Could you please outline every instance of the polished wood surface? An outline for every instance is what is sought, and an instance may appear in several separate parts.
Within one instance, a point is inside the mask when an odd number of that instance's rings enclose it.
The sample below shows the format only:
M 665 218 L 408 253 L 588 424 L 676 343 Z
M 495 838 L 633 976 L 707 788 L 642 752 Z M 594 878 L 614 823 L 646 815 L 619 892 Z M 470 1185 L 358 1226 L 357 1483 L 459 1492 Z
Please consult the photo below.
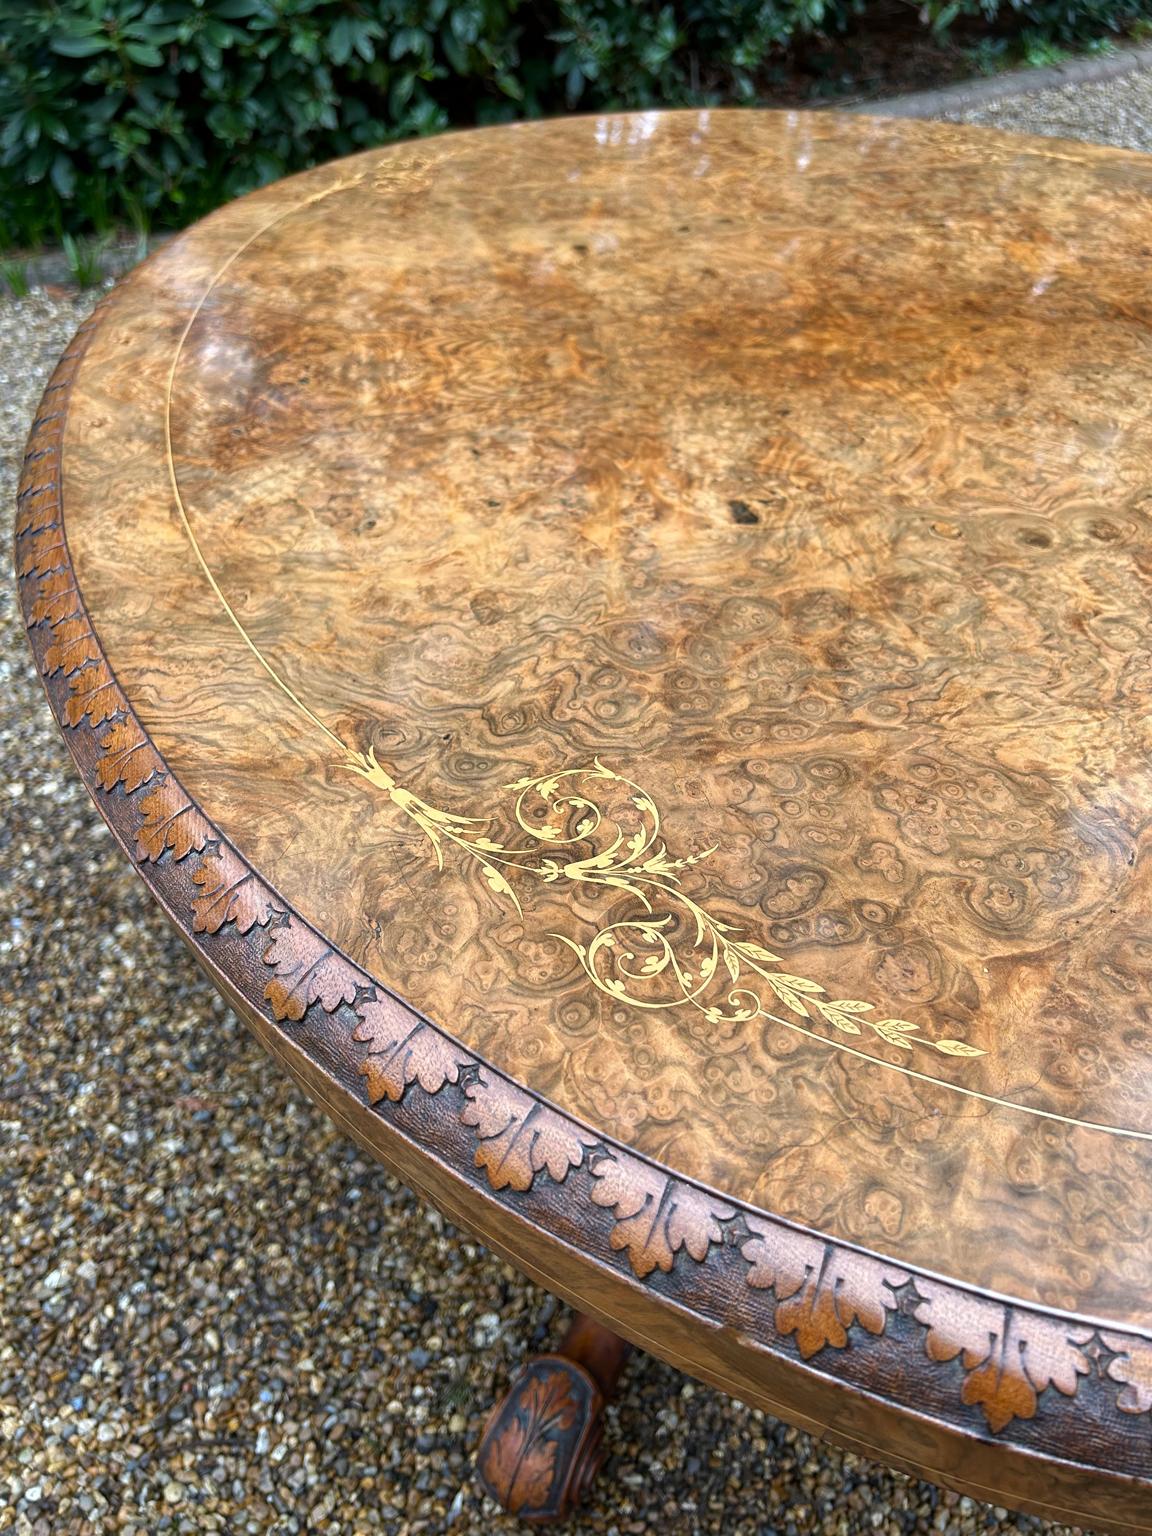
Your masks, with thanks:
M 1146 243 L 1151 168 L 1094 152 L 826 119 L 683 115 L 453 137 L 287 183 L 211 218 L 132 280 L 89 357 L 73 426 L 68 538 L 114 671 L 185 787 L 272 884 L 373 975 L 503 1069 L 600 1129 L 720 1189 L 899 1257 L 1056 1305 L 1125 1316 L 1142 1307 L 1152 1209 L 1152 1081 L 1148 579 L 1151 437 Z M 455 822 L 429 822 L 344 764 L 371 750 L 391 780 Z M 772 962 L 703 936 L 680 892 Z M 605 878 L 587 862 L 641 831 L 643 855 Z M 169 486 L 168 437 L 181 505 L 219 593 L 206 581 Z M 222 597 L 293 697 L 276 685 L 229 620 Z M 507 784 L 539 777 L 556 788 L 518 796 Z M 506 861 L 479 852 L 480 836 L 517 851 Z M 870 1005 L 824 1015 L 811 1000 Z
M 1152 165 L 1132 154 L 915 124 L 773 114 L 689 113 L 569 121 L 472 133 L 375 153 L 266 189 L 184 234 L 116 291 L 52 388 L 33 439 L 17 546 L 35 652 L 86 779 L 192 944 L 271 1049 L 372 1149 L 496 1246 L 631 1338 L 791 1417 L 985 1495 L 1140 1530 L 1152 1362 L 1147 1277 L 1152 1217 L 1150 581 L 1148 228 Z M 868 1435 L 827 1393 L 868 1397 Z

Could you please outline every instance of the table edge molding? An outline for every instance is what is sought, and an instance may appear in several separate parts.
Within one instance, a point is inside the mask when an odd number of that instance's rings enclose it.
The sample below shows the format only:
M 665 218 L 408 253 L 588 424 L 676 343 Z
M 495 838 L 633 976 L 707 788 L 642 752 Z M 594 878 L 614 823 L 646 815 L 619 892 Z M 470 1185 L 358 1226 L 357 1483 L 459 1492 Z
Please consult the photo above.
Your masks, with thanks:
M 1049 1309 L 951 1281 L 807 1229 L 730 1198 L 605 1138 L 505 1075 L 395 996 L 329 942 L 249 866 L 172 775 L 113 674 L 80 592 L 65 533 L 63 453 L 69 394 L 90 341 L 116 296 L 109 295 L 80 329 L 51 377 L 33 423 L 18 493 L 15 538 L 17 578 L 29 642 L 48 700 L 87 789 L 142 878 L 190 943 L 266 1023 L 286 1036 L 363 1107 L 433 1149 L 474 1199 L 513 1208 L 548 1236 L 579 1245 L 588 1257 L 718 1326 L 737 1329 L 756 1346 L 960 1432 L 1081 1465 L 1089 1445 L 1127 1448 L 1090 1464 L 1108 1477 L 1147 1478 L 1152 1426 L 1152 1331 Z

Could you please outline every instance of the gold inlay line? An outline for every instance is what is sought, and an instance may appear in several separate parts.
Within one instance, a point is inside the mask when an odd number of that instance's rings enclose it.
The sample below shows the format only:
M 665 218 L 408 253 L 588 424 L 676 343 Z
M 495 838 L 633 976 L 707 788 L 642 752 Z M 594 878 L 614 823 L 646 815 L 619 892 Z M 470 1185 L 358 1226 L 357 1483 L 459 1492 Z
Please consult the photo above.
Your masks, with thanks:
M 832 999 L 818 983 L 774 969 L 782 960 L 757 944 L 736 937 L 739 930 L 715 918 L 679 889 L 679 873 L 716 850 L 674 860 L 659 837 L 660 819 L 654 802 L 643 790 L 596 760 L 591 768 L 571 769 L 506 786 L 517 793 L 515 816 L 522 831 L 554 848 L 589 839 L 610 819 L 598 804 L 573 788 L 559 795 L 561 780 L 603 780 L 626 789 L 638 824 L 633 831 L 619 825 L 609 846 L 583 858 L 525 861 L 539 851 L 531 847 L 508 848 L 483 834 L 487 821 L 438 810 L 398 784 L 370 749 L 366 755 L 349 746 L 298 696 L 249 635 L 206 560 L 181 493 L 172 442 L 172 404 L 175 380 L 188 337 L 216 287 L 236 262 L 271 229 L 300 210 L 362 183 L 363 175 L 335 182 L 272 216 L 243 241 L 217 269 L 191 312 L 177 342 L 166 379 L 163 427 L 167 473 L 178 519 L 208 586 L 251 655 L 290 704 L 342 754 L 340 765 L 373 784 L 424 833 L 442 870 L 445 842 L 477 859 L 489 888 L 522 910 L 520 900 L 502 870 L 512 868 L 545 881 L 628 889 L 639 901 L 643 915 L 600 928 L 585 946 L 564 934 L 552 934 L 574 952 L 591 983 L 610 998 L 641 1009 L 691 1006 L 712 1023 L 734 1024 L 761 1017 L 862 1061 L 991 1106 L 1114 1136 L 1152 1142 L 1152 1133 L 1084 1119 L 999 1097 L 864 1051 L 841 1036 L 863 1036 L 866 1029 L 888 1046 L 909 1051 L 920 1045 L 955 1058 L 982 1057 L 987 1053 L 962 1041 L 927 1037 L 909 1020 L 868 1018 L 874 1005 L 855 999 Z M 677 949 L 665 931 L 672 919 L 656 915 L 652 898 L 679 907 L 696 934 L 687 957 Z M 578 816 L 574 834 L 565 838 L 555 818 L 540 826 L 524 819 L 524 799 L 532 791 L 544 801 L 549 815 Z M 806 1025 L 765 1008 L 761 993 L 766 990 L 792 1012 L 811 1021 Z M 668 980 L 672 996 L 651 996 L 635 989 Z M 718 1000 L 710 985 L 725 973 L 732 988 Z M 809 1023 L 821 1022 L 834 1033 L 820 1034 Z
M 298 696 L 268 661 L 249 635 L 219 585 L 205 558 L 190 522 L 179 485 L 174 462 L 171 426 L 171 405 L 176 371 L 189 334 L 215 288 L 236 261 L 269 230 L 287 216 L 353 183 L 340 182 L 275 215 L 237 247 L 213 276 L 190 315 L 177 343 L 168 373 L 165 392 L 164 427 L 165 454 L 169 480 L 179 520 L 203 574 L 216 598 L 250 652 L 272 681 L 295 707 L 332 742 L 343 750 L 347 750 L 344 743 Z

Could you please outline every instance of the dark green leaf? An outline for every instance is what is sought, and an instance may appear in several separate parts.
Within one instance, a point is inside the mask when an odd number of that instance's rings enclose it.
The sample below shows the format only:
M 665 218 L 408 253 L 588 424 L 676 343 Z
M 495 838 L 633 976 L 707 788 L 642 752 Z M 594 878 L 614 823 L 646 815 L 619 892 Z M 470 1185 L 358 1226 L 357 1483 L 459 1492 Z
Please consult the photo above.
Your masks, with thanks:
M 50 175 L 51 182 L 62 199 L 67 200 L 73 196 L 76 183 L 75 169 L 69 157 L 58 153 L 52 163 Z
M 63 35 L 53 39 L 51 45 L 54 52 L 63 56 L 79 58 L 92 56 L 107 51 L 111 45 L 109 38 L 105 34 L 89 35 Z

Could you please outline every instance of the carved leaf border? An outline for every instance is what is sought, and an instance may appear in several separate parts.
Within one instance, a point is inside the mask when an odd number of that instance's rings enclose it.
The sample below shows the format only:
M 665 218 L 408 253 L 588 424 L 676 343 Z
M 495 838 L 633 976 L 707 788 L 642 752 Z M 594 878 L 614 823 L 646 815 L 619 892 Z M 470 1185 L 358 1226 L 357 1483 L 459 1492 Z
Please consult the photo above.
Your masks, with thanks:
M 61 465 L 67 394 L 107 299 L 78 331 L 46 389 L 32 429 L 16 506 L 16 566 L 30 644 L 54 713 L 96 803 L 151 885 L 157 865 L 181 866 L 187 925 L 198 945 L 229 932 L 254 950 L 268 977 L 261 999 L 246 998 L 280 1025 L 299 1026 L 312 1012 L 349 1015 L 349 1041 L 365 1047 L 358 1067 L 366 1103 L 381 1114 L 401 1106 L 415 1086 L 468 1134 L 472 1163 L 500 1199 L 530 1199 L 543 1180 L 611 1217 L 605 1261 L 626 1265 L 641 1283 L 691 1265 L 702 1274 L 719 1251 L 736 1248 L 747 1266 L 744 1282 L 756 1296 L 770 1297 L 769 1324 L 779 1346 L 789 1340 L 803 1361 L 889 1334 L 892 1401 L 899 1402 L 903 1342 L 887 1332 L 897 1314 L 913 1319 L 922 1355 L 942 1368 L 961 1367 L 960 1399 L 998 1435 L 1014 1420 L 1033 1418 L 1046 1395 L 1075 1399 L 1081 1381 L 1091 1376 L 1118 1387 L 1114 1404 L 1120 1415 L 1152 1415 L 1152 1339 L 1134 1332 L 1103 1331 L 922 1276 L 729 1201 L 623 1148 L 608 1146 L 589 1129 L 517 1086 L 396 1000 L 288 908 L 215 829 L 167 769 L 111 672 L 80 595 L 64 534 Z M 595 1229 L 577 1219 L 581 1240 L 591 1250 Z

